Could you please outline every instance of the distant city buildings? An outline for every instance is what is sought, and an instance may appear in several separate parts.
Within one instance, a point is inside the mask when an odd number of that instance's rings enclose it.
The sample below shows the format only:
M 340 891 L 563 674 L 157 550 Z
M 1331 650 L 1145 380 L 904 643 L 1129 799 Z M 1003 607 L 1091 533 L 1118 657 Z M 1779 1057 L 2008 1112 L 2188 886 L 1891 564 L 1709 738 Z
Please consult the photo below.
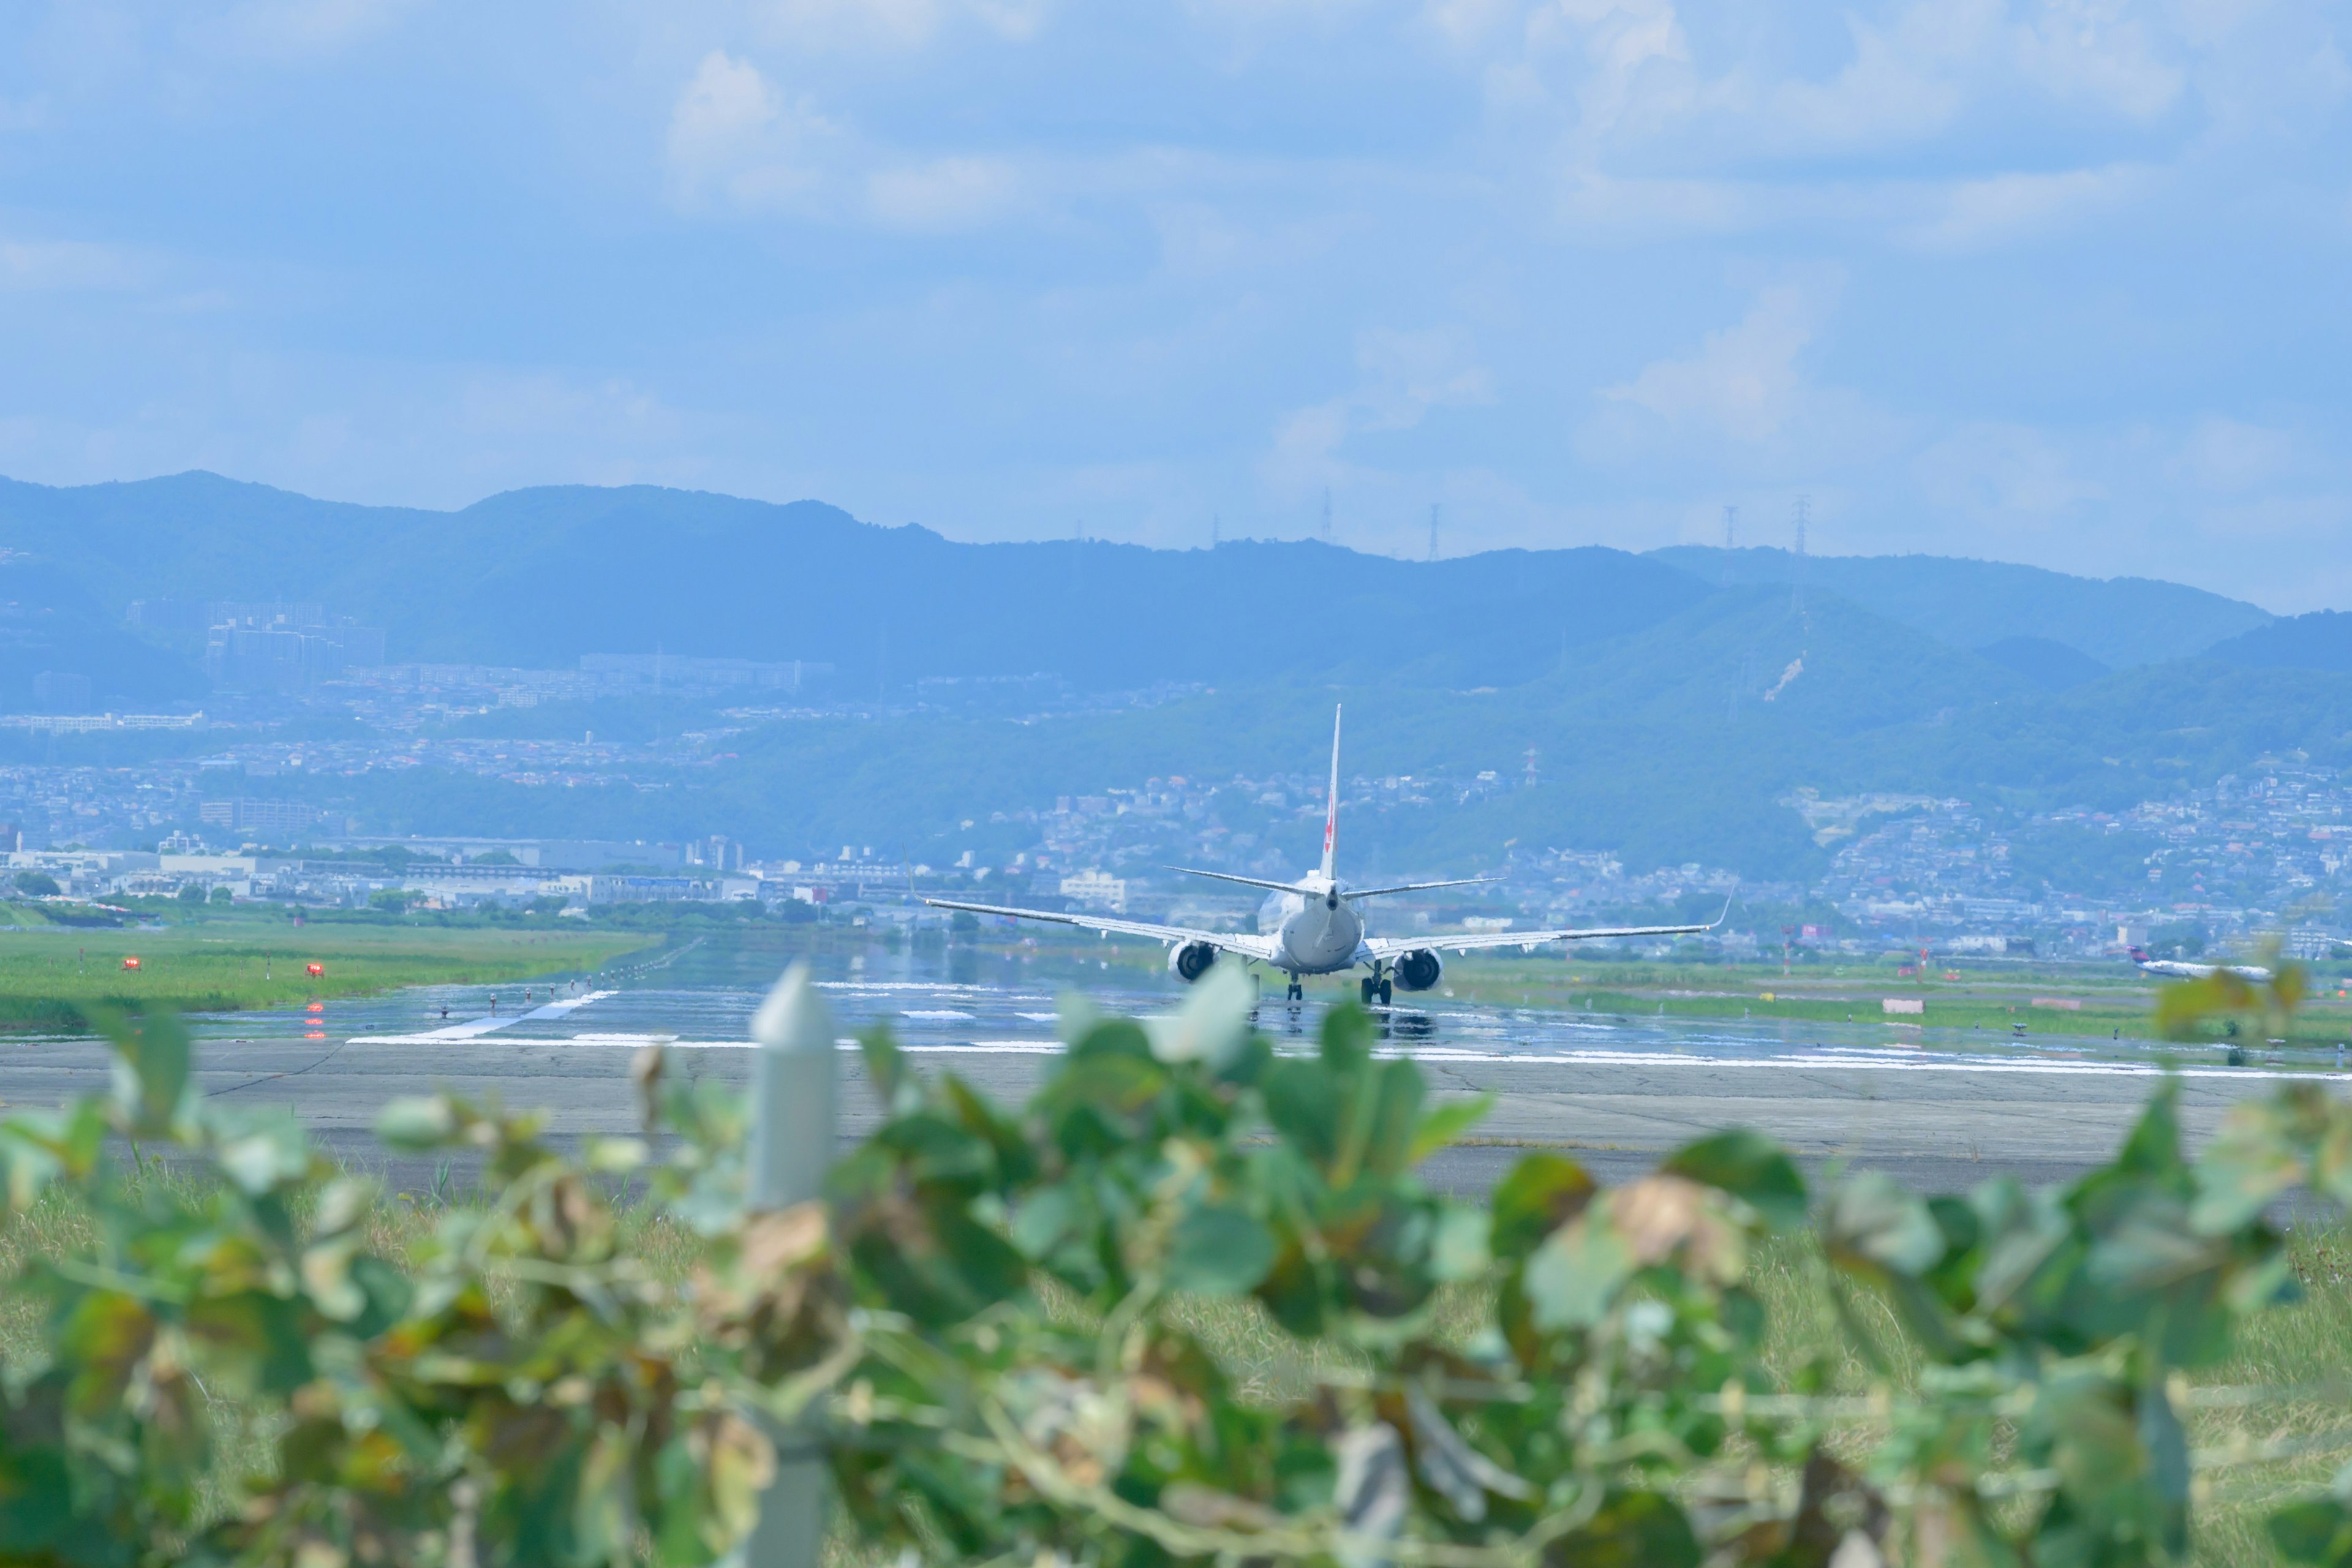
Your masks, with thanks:
M 255 691 L 296 691 L 334 678 L 348 668 L 379 667 L 386 658 L 383 629 L 360 626 L 350 616 L 335 615 L 317 603 L 211 601 L 164 598 L 132 602 L 127 618 L 131 625 L 174 638 L 203 637 L 203 664 L 208 677 L 221 688 Z
M 1128 907 L 1128 881 L 1097 869 L 1090 869 L 1062 878 L 1058 883 L 1061 895 L 1089 908 L 1124 914 Z

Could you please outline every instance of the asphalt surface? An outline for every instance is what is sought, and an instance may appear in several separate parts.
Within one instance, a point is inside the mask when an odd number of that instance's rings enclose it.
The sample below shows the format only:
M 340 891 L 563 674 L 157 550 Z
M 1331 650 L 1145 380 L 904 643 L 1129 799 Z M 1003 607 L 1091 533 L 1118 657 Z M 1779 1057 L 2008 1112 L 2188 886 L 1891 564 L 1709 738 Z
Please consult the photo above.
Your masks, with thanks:
M 2339 1077 L 2331 1062 L 2243 1064 L 2123 1051 L 1937 1050 L 1912 1041 L 1841 1043 L 1669 1030 L 1647 1021 L 1574 1020 L 1574 1038 L 1521 1018 L 1487 1041 L 1472 1026 L 1409 1027 L 1382 1048 L 1416 1055 L 1438 1095 L 1495 1094 L 1498 1103 L 1465 1146 L 1444 1152 L 1425 1170 L 1433 1184 L 1464 1194 L 1484 1191 L 1530 1146 L 1563 1149 L 1610 1182 L 1637 1174 L 1676 1146 L 1725 1125 L 1753 1125 L 1780 1141 L 1812 1172 L 1836 1165 L 1885 1171 L 1916 1191 L 1959 1190 L 2000 1172 L 2039 1184 L 2063 1180 L 2108 1157 L 2139 1113 L 2168 1060 L 2180 1073 L 2184 1124 L 2193 1143 L 2210 1136 L 2229 1107 L 2292 1076 Z M 640 1029 L 584 1030 L 597 1006 L 567 999 L 565 1006 L 508 1018 L 411 1019 L 407 1034 L 260 1031 L 254 1017 L 207 1023 L 197 1069 L 201 1091 L 222 1102 L 291 1108 L 335 1156 L 415 1189 L 443 1179 L 437 1162 L 386 1159 L 370 1133 L 376 1115 L 394 1098 L 448 1089 L 514 1108 L 545 1108 L 557 1136 L 636 1131 L 638 1107 L 628 1076 L 632 1053 L 651 1036 Z M 927 1069 L 950 1068 L 1004 1101 L 1024 1098 L 1051 1063 L 1051 1013 L 1020 1010 L 1031 1037 L 993 1041 L 971 1005 L 914 1007 L 895 993 L 877 1005 L 841 987 L 844 1015 L 896 1013 L 915 1061 Z M 12 1107 L 52 1105 L 105 1086 L 110 1057 L 100 1041 L 52 1038 L 0 1046 L 0 1100 Z M 746 1086 L 752 1062 L 740 1027 L 672 1046 L 672 1070 Z M 841 1052 L 843 1138 L 861 1136 L 877 1114 L 856 1053 Z M 701 1024 L 728 1025 L 757 1000 L 750 990 L 721 1006 L 698 993 Z M 669 1013 L 658 997 L 641 996 L 612 1015 Z

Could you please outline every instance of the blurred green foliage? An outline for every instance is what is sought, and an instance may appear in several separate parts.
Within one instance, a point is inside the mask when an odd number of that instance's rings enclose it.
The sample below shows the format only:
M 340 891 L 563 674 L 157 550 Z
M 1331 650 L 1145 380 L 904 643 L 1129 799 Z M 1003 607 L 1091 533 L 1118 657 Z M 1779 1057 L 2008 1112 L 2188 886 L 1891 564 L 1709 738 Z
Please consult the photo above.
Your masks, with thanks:
M 1557 1152 L 1527 1155 L 1479 1206 L 1433 1192 L 1415 1167 L 1477 1121 L 1482 1100 L 1431 1098 L 1414 1063 L 1375 1054 L 1366 1016 L 1336 1011 L 1310 1053 L 1279 1054 L 1250 1026 L 1246 986 L 1211 980 L 1171 1019 L 1069 1018 L 1067 1049 L 1026 1106 L 998 1107 L 950 1074 L 919 1077 L 884 1033 L 863 1041 L 881 1123 L 833 1173 L 824 1199 L 776 1211 L 744 1207 L 742 1098 L 674 1077 L 657 1048 L 636 1063 L 651 1138 L 551 1145 L 543 1121 L 443 1097 L 395 1103 L 378 1130 L 396 1148 L 478 1156 L 488 1199 L 445 1211 L 423 1256 L 398 1268 L 366 1246 L 373 1190 L 321 1160 L 289 1115 L 228 1109 L 196 1093 L 187 1037 L 168 1015 L 110 1020 L 119 1067 L 110 1094 L 0 1121 L 0 1192 L 16 1213 L 61 1182 L 99 1218 L 86 1249 L 32 1259 L 16 1285 L 48 1304 L 47 1358 L 0 1381 L 0 1561 L 54 1563 L 711 1563 L 738 1549 L 777 1460 L 768 1432 L 814 1430 L 858 1540 L 937 1563 L 1299 1563 L 1471 1568 L 1597 1564 L 2153 1564 L 2180 1562 L 2216 1473 L 2310 1454 L 2314 1441 L 2193 1449 L 2193 1409 L 2250 1393 L 2189 1383 L 2228 1356 L 2240 1326 L 2294 1289 L 2271 1208 L 2296 1188 L 2352 1200 L 2352 1108 L 2307 1082 L 2241 1107 L 2199 1160 L 2184 1155 L 2172 1090 L 2161 1089 L 2113 1163 L 2055 1190 L 1996 1179 L 1966 1194 L 1921 1199 L 1871 1173 L 1811 1190 L 1785 1152 L 1752 1131 L 1709 1135 L 1615 1189 Z M 1771 1377 L 1749 1258 L 1773 1234 L 1811 1235 L 1811 1286 L 1879 1375 L 1858 1397 L 1817 1363 Z M 1241 1388 L 1196 1331 L 1202 1300 L 1247 1301 L 1286 1333 L 1324 1347 L 1302 1388 Z M 2293 1561 L 2352 1562 L 2352 1481 L 2277 1510 L 2272 1534 Z M 698 1265 L 682 1279 L 633 1253 L 615 1205 L 624 1184 L 701 1237 Z M 268 1435 L 275 1458 L 207 1501 L 229 1419 Z M 209 1168 L 212 1183 L 125 1181 L 163 1145 Z

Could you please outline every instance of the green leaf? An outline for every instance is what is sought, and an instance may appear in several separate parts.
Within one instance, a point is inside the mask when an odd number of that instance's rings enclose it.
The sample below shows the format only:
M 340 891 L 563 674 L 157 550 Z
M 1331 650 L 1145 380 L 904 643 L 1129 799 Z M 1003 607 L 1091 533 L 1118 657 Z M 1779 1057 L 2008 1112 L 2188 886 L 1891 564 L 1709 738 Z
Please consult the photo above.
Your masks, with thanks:
M 1360 1167 L 1383 1176 L 1395 1176 L 1411 1169 L 1424 1086 L 1419 1068 L 1411 1060 L 1399 1058 L 1376 1065 L 1366 1081 L 1374 1087 L 1370 1124 L 1363 1128 Z
M 1491 1246 L 1497 1258 L 1522 1257 L 1550 1234 L 1585 1208 L 1598 1189 L 1591 1176 L 1574 1161 L 1556 1153 L 1540 1152 L 1524 1156 L 1493 1191 Z
M 133 1136 L 154 1138 L 169 1134 L 190 1095 L 193 1057 L 188 1036 L 177 1016 L 165 1010 L 134 1016 L 102 1009 L 91 1011 L 91 1022 L 106 1036 L 117 1055 L 112 1075 L 114 1100 Z
M 1324 1019 L 1319 1039 L 1321 1061 L 1334 1073 L 1345 1077 L 1353 1075 L 1369 1062 L 1376 1028 L 1369 1013 L 1354 1003 L 1345 1003 L 1330 1011 Z
M 2180 1178 L 2189 1173 L 2181 1153 L 2179 1121 L 2179 1079 L 2168 1077 L 2158 1089 L 2112 1164 L 2116 1172 L 2144 1178 Z
M 1172 1229 L 1164 1267 L 1164 1279 L 1171 1289 L 1211 1296 L 1238 1295 L 1249 1291 L 1265 1279 L 1276 1258 L 1276 1242 L 1265 1225 L 1244 1210 L 1226 1205 L 1206 1205 L 1190 1210 Z
M 291 1111 L 268 1112 L 253 1119 L 221 1145 L 215 1157 L 222 1170 L 240 1190 L 254 1197 L 301 1184 L 313 1173 L 312 1155 L 303 1126 Z
M 2257 1217 L 2273 1200 L 2306 1180 L 2307 1160 L 2295 1134 L 2299 1129 L 2271 1102 L 2247 1102 L 2232 1108 L 2224 1119 L 2222 1128 L 2199 1157 L 2195 1168 L 2197 1197 L 2190 1223 L 2204 1235 L 2220 1235 L 2234 1231 Z
M 60 1173 L 62 1163 L 54 1150 L 54 1139 L 29 1136 L 36 1118 L 20 1116 L 0 1124 L 0 1193 L 4 1193 L 9 1213 L 22 1213 L 34 1205 L 47 1184 Z
M 1444 1283 L 1475 1279 L 1485 1272 L 1493 1259 L 1489 1240 L 1491 1222 L 1487 1212 L 1450 1203 L 1439 1211 L 1436 1233 L 1431 1247 L 1430 1267 L 1432 1277 Z
M 1149 1063 L 1154 1061 L 1150 1040 L 1141 1025 L 1132 1019 L 1110 1018 L 1093 1023 L 1071 1046 L 1065 1060 L 1073 1063 L 1101 1057 L 1125 1057 Z
M 1875 1279 L 1890 1274 L 1916 1277 L 1932 1268 L 1944 1254 L 1944 1234 L 1922 1201 L 1908 1194 L 1884 1173 L 1865 1173 L 1834 1188 L 1826 1205 L 1822 1226 L 1823 1247 L 1836 1266 Z
M 1147 1021 L 1153 1053 L 1160 1061 L 1171 1064 L 1198 1062 L 1220 1073 L 1238 1056 L 1251 1035 L 1251 1017 L 1256 1005 L 1256 984 L 1238 963 L 1216 963 L 1192 988 L 1183 1005 L 1173 1016 Z
M 1528 1259 L 1522 1275 L 1522 1288 L 1528 1300 L 1537 1328 L 1547 1330 L 1588 1328 L 1602 1321 L 1619 1289 L 1633 1271 L 1636 1261 L 1631 1247 L 1597 1205 L 1551 1234 Z
M 1057 1184 L 1029 1193 L 1024 1196 L 1013 1215 L 1008 1232 L 1014 1245 L 1034 1262 L 1043 1262 L 1061 1247 L 1066 1239 L 1080 1227 L 1086 1213 L 1083 1196 L 1069 1184 Z
M 2190 1474 L 2190 1458 L 2187 1436 L 2160 1378 L 2143 1385 L 2138 1397 L 2137 1434 L 2147 1459 L 2149 1482 L 2157 1501 L 2160 1538 L 2173 1561 L 2185 1559 L 2188 1546 Z
M 1262 1079 L 1260 1090 L 1272 1127 L 1318 1168 L 1328 1167 L 1337 1154 L 1340 1103 L 1339 1086 L 1333 1073 L 1319 1062 L 1285 1057 L 1271 1064 Z
M 377 1138 L 394 1148 L 405 1151 L 425 1151 L 443 1146 L 454 1139 L 459 1131 L 459 1119 L 454 1105 L 446 1095 L 425 1097 L 403 1097 L 390 1101 L 379 1114 L 375 1126 Z
M 1679 1506 L 1667 1497 L 1649 1492 L 1612 1493 L 1591 1519 L 1554 1543 L 1546 1551 L 1545 1561 L 1567 1568 L 1697 1568 L 1703 1554 L 1695 1532 Z
M 2325 1565 L 2328 1568 L 2352 1568 L 2352 1510 L 2334 1497 L 2312 1499 L 2288 1505 L 2273 1514 L 2268 1522 L 2269 1534 L 2283 1557 L 2293 1563 Z
M 911 1102 L 920 1100 L 920 1084 L 908 1069 L 887 1023 L 878 1023 L 857 1037 L 862 1060 L 877 1098 L 888 1114 L 898 1114 L 913 1108 Z
M 2241 1016 L 2254 1010 L 2259 1003 L 2252 987 L 2242 978 L 2223 968 L 2201 978 L 2167 984 L 2159 988 L 2157 1018 L 2158 1033 L 2166 1039 L 2195 1039 L 2202 1033 L 2202 1026 L 2211 1019 Z
M 1447 1147 L 1492 1111 L 1497 1097 L 1489 1092 L 1443 1101 L 1423 1114 L 1415 1131 L 1407 1157 L 1407 1164 L 1416 1166 L 1440 1149 Z
M 1810 1214 L 1806 1184 L 1793 1163 L 1778 1144 L 1759 1132 L 1745 1128 L 1726 1131 L 1685 1146 L 1660 1165 L 1661 1173 L 1678 1175 L 1719 1189 L 1748 1204 L 1775 1229 L 1787 1230 L 1803 1226 Z

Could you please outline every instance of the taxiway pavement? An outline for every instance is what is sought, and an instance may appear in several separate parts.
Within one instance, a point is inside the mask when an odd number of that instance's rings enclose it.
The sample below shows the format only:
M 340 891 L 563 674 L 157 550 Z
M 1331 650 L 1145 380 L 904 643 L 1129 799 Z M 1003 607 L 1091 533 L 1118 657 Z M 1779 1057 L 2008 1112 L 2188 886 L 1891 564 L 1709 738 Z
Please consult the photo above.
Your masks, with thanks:
M 1622 1059 L 1527 1059 L 1438 1050 L 1422 1055 L 1434 1093 L 1496 1095 L 1496 1106 L 1465 1145 L 1444 1152 L 1426 1170 L 1432 1183 L 1466 1194 L 1485 1190 L 1529 1146 L 1561 1148 L 1607 1181 L 1625 1180 L 1688 1140 L 1728 1125 L 1751 1125 L 1778 1139 L 1812 1173 L 1835 1163 L 1885 1172 L 1916 1191 L 1958 1191 L 2001 1172 L 2034 1184 L 2062 1181 L 2109 1157 L 2161 1079 L 2156 1066 L 2024 1059 L 1990 1062 L 1890 1053 L 1886 1059 L 1687 1058 L 1627 1052 Z M 386 1160 L 370 1130 L 389 1100 L 446 1088 L 515 1108 L 546 1108 L 557 1136 L 636 1131 L 628 1045 L 455 1034 L 440 1038 L 207 1042 L 198 1062 L 201 1091 L 222 1101 L 291 1107 L 326 1148 L 347 1163 L 380 1168 L 398 1185 L 430 1183 L 434 1162 Z M 110 1056 L 96 1040 L 0 1045 L 0 1101 L 11 1107 L 52 1105 L 106 1085 Z M 2209 1138 L 2231 1103 L 2274 1089 L 2282 1068 L 2198 1067 L 2181 1071 L 2182 1119 L 2192 1143 Z M 1051 1061 L 1043 1052 L 965 1047 L 912 1053 L 925 1070 L 952 1069 L 1003 1101 L 1024 1098 Z M 672 1070 L 747 1086 L 752 1061 L 748 1048 L 673 1047 Z M 857 1055 L 842 1052 L 843 1137 L 855 1138 L 873 1125 L 877 1112 Z

